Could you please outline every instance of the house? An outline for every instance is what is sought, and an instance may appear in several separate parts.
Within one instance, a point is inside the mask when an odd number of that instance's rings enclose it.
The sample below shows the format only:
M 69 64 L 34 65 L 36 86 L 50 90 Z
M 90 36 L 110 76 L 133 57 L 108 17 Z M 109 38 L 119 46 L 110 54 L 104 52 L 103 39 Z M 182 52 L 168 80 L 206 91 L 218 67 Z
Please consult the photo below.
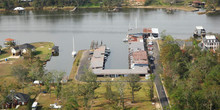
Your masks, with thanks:
M 25 54 L 30 50 L 33 51 L 35 51 L 35 47 L 32 45 L 27 43 L 25 44 L 16 46 L 11 48 L 11 52 L 13 56 L 15 56 Z
M 12 46 L 17 44 L 15 42 L 14 39 L 8 38 L 6 39 L 5 40 L 4 45 L 7 46 Z
M 202 43 L 201 41 L 203 48 L 204 48 L 216 50 L 218 47 L 219 49 L 220 43 L 220 42 L 216 37 L 215 35 L 207 35 L 202 39 Z
M 197 0 L 192 2 L 192 6 L 197 8 L 201 8 L 205 6 L 205 2 L 202 2 Z
M 9 94 L 6 98 L 6 100 L 3 104 L 3 107 L 7 109 L 7 108 L 11 108 L 12 106 L 15 107 L 17 105 L 27 105 L 28 102 L 30 98 L 30 96 L 26 94 L 20 93 L 13 93 Z

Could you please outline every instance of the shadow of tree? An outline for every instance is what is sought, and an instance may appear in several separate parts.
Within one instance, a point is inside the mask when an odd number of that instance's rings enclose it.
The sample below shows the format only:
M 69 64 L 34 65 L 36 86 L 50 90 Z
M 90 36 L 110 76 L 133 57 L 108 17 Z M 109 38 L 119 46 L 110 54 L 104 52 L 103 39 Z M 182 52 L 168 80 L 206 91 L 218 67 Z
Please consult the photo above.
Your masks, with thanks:
M 34 55 L 38 55 L 42 53 L 42 51 L 34 51 L 33 53 Z

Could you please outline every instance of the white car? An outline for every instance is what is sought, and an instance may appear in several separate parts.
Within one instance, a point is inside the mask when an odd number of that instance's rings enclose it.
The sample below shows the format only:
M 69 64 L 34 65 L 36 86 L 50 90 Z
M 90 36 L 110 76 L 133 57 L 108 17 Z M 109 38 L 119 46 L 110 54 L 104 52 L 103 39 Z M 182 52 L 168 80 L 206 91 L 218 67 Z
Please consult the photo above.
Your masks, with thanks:
M 59 109 L 63 107 L 61 105 L 57 105 L 56 103 L 54 104 L 50 104 L 50 107 L 54 109 Z
M 38 102 L 34 102 L 32 105 L 32 110 L 37 110 L 37 108 Z
M 148 51 L 148 52 L 149 55 L 153 55 L 154 54 L 153 51 Z
M 149 44 L 147 45 L 153 45 L 153 42 L 151 41 L 147 43 Z

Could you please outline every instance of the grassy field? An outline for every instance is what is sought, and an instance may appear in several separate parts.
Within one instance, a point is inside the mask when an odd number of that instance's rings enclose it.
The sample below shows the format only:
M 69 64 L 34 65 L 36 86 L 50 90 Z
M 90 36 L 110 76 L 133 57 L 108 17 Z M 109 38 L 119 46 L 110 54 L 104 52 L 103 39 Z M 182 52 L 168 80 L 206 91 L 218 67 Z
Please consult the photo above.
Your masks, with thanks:
M 39 58 L 43 61 L 45 61 L 49 60 L 52 54 L 52 47 L 55 45 L 51 42 L 35 42 L 37 43 L 32 43 L 30 44 L 36 47 L 35 51 L 36 49 L 35 53 L 36 57 L 41 57 Z
M 131 90 L 127 82 L 127 85 L 126 83 L 125 96 L 125 104 L 126 108 L 130 109 L 145 110 L 154 110 L 156 109 L 155 105 L 152 105 L 152 103 L 149 98 L 148 93 L 149 88 L 148 87 L 147 82 L 143 82 L 141 87 L 143 88 L 140 91 L 136 92 L 135 93 L 135 99 L 136 103 L 131 103 L 132 97 L 130 91 Z M 112 109 L 108 101 L 104 98 L 104 94 L 106 90 L 105 85 L 107 83 L 101 83 L 100 87 L 95 91 L 95 93 L 97 97 L 98 98 L 94 99 L 94 103 L 92 109 L 95 110 L 110 110 Z M 112 89 L 113 91 L 117 91 L 117 88 L 113 85 L 118 82 L 115 82 L 111 83 L 113 84 Z M 156 96 L 156 93 L 155 94 Z
M 73 81 L 73 82 L 77 81 L 75 79 L 75 77 L 77 73 L 79 63 L 83 53 L 85 50 L 80 50 L 79 52 L 78 50 L 77 56 L 76 56 L 74 61 L 72 67 L 69 77 L 69 79 Z

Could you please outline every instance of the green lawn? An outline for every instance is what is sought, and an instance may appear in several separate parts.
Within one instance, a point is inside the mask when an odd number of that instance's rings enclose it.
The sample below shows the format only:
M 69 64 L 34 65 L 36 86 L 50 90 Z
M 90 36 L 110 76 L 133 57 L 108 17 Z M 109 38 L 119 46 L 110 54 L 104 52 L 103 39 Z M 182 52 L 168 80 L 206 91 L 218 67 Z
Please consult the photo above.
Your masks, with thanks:
M 130 91 L 131 90 L 127 82 L 125 90 L 125 104 L 126 108 L 130 109 L 145 110 L 154 110 L 156 109 L 155 105 L 152 105 L 152 103 L 149 98 L 148 93 L 148 87 L 147 82 L 142 82 L 141 84 L 142 89 L 140 91 L 136 92 L 135 93 L 135 99 L 136 103 L 131 103 L 132 97 Z M 107 110 L 111 110 L 111 107 L 108 101 L 104 98 L 104 94 L 106 90 L 105 85 L 107 83 L 101 83 L 100 87 L 95 91 L 95 93 L 97 97 L 98 98 L 94 99 L 94 103 L 92 109 L 95 110 L 101 110 L 105 109 Z M 117 91 L 117 89 L 114 84 L 118 82 L 113 82 L 112 89 L 113 91 Z M 156 93 L 155 94 L 156 96 Z
M 35 42 L 37 43 L 32 43 L 30 44 L 36 47 L 34 54 L 35 52 L 36 57 L 41 57 L 39 58 L 43 61 L 45 61 L 49 60 L 52 54 L 52 47 L 55 45 L 51 42 Z

